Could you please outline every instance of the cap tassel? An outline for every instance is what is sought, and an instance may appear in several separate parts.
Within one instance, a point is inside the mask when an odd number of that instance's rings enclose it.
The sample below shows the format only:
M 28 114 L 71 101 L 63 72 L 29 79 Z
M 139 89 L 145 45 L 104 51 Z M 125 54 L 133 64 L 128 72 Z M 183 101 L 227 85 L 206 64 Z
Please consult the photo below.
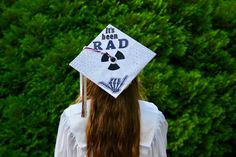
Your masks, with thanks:
M 82 79 L 82 112 L 81 117 L 86 117 L 87 113 L 87 80 L 85 76 L 83 75 L 81 75 Z

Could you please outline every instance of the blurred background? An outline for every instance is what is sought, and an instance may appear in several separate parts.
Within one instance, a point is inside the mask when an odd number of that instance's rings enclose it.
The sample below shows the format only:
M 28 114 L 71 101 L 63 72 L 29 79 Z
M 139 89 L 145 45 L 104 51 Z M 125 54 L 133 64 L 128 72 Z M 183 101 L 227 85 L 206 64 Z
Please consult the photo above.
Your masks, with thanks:
M 53 156 L 55 142 L 60 115 L 64 109 L 73 103 L 79 93 L 79 73 L 69 66 L 69 62 L 77 56 L 83 47 L 88 44 L 110 23 L 157 53 L 155 59 L 140 73 L 140 79 L 143 85 L 143 93 L 146 99 L 155 103 L 164 114 L 169 123 L 168 138 L 168 156 L 173 157 L 236 157 L 236 60 L 236 0 L 119 0 L 103 0 L 99 1 L 75 0 L 0 0 L 0 157 L 46 157 Z

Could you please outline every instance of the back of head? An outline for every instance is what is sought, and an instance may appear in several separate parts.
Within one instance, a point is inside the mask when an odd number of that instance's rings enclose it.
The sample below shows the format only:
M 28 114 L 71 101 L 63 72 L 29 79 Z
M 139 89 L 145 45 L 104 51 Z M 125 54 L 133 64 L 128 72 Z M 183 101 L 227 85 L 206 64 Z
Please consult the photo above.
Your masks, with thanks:
M 87 148 L 87 156 L 90 157 L 139 157 L 140 130 L 140 116 L 139 105 L 138 101 L 139 97 L 138 82 L 135 78 L 130 85 L 116 98 L 113 97 L 95 84 L 88 80 L 87 91 L 88 96 L 91 100 L 90 112 L 89 116 L 86 130 Z

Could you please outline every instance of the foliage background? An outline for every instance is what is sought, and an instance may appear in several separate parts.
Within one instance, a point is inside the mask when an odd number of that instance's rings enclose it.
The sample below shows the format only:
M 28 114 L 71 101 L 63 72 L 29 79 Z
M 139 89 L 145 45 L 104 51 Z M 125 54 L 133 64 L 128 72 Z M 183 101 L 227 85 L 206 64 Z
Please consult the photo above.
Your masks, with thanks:
M 169 124 L 168 141 L 168 155 L 172 157 L 188 157 L 192 156 L 205 157 L 220 157 L 224 156 L 231 157 L 236 156 L 236 117 L 236 64 L 235 60 L 236 54 L 236 0 L 230 0 L 144 0 L 124 0 L 120 1 L 114 0 L 93 1 L 79 0 L 1 0 L 0 5 L 0 118 L 0 157 L 42 157 L 53 156 L 53 152 L 60 113 L 75 99 L 79 92 L 79 74 L 67 65 L 80 51 L 84 45 L 88 44 L 104 27 L 110 23 L 139 41 L 157 53 L 157 57 L 142 71 L 140 77 L 144 87 L 144 93 L 147 99 L 155 103 L 167 118 Z

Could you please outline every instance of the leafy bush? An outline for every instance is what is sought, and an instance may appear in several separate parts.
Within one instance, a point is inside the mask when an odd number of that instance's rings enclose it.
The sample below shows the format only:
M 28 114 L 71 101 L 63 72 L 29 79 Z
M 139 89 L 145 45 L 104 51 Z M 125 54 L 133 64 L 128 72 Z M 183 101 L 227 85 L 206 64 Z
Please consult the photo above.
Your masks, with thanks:
M 191 156 L 208 157 L 235 156 L 236 138 L 235 128 L 236 124 L 236 70 L 235 54 L 236 50 L 236 2 L 232 0 L 185 1 L 187 0 L 175 1 L 149 0 L 145 1 L 135 0 L 123 1 L 109 0 L 98 1 L 72 0 L 68 1 L 56 0 L 49 1 L 45 0 L 2 0 L 0 4 L 0 85 L 0 156 L 19 157 L 53 156 L 54 147 L 60 113 L 75 99 L 79 92 L 79 74 L 67 64 L 79 53 L 83 46 L 88 44 L 109 23 L 119 28 L 157 53 L 157 57 L 141 72 L 140 79 L 143 84 L 145 97 L 156 104 L 165 115 L 169 123 L 168 142 L 168 155 L 175 157 Z

